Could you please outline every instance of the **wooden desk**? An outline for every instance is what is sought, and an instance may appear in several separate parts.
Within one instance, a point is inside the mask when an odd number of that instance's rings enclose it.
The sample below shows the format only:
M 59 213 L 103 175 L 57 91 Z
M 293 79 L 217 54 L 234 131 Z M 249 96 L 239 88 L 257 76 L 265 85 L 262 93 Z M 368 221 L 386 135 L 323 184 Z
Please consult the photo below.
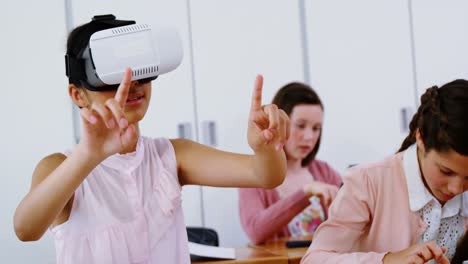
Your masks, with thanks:
M 288 264 L 288 258 L 284 256 L 280 256 L 276 254 L 267 251 L 262 249 L 248 247 L 244 248 L 235 248 L 236 256 L 236 260 L 219 260 L 201 261 L 191 262 L 194 264 Z
M 276 239 L 268 241 L 264 244 L 259 245 L 255 245 L 249 244 L 250 247 L 263 250 L 270 253 L 277 255 L 282 256 L 287 258 L 289 264 L 299 264 L 302 258 L 308 250 L 308 247 L 292 248 L 287 248 L 285 245 L 286 242 L 292 240 L 296 241 L 299 240 L 312 240 L 312 236 L 305 236 L 307 237 L 293 238 L 286 238 Z

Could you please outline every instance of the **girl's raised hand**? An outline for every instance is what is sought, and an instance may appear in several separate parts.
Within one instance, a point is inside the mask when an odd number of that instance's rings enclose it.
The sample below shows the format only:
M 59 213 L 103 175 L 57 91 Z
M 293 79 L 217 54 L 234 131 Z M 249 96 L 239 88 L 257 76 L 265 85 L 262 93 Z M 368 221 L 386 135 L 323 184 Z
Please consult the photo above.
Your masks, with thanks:
M 266 150 L 276 149 L 278 151 L 282 149 L 289 135 L 289 118 L 285 112 L 273 104 L 265 105 L 261 105 L 262 98 L 263 76 L 258 75 L 255 82 L 252 98 L 248 127 L 248 142 L 251 148 L 256 152 L 260 152 Z
M 118 153 L 137 142 L 138 136 L 135 126 L 133 124 L 129 124 L 124 111 L 131 84 L 131 69 L 127 68 L 125 72 L 124 77 L 118 88 L 114 97 L 106 100 L 105 103 L 99 103 L 93 102 L 89 108 L 83 108 L 79 111 L 83 122 L 83 134 L 79 144 L 83 146 L 90 156 L 100 159 L 104 159 L 116 153 Z

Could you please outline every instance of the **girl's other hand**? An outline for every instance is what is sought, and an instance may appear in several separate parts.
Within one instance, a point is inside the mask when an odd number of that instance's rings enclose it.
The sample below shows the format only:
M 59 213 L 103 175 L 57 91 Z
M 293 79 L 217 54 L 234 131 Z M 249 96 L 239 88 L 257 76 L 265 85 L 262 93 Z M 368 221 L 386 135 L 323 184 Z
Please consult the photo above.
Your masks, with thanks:
M 132 71 L 128 67 L 125 72 L 124 77 L 118 88 L 114 98 L 110 98 L 103 104 L 94 103 L 88 108 L 82 108 L 80 112 L 83 124 L 83 134 L 81 139 L 79 145 L 83 147 L 89 155 L 98 159 L 104 159 L 116 153 L 120 152 L 136 143 L 138 139 L 138 135 L 134 124 L 129 124 L 124 111 L 131 84 Z
M 321 182 L 315 181 L 311 183 L 304 186 L 303 189 L 307 196 L 318 196 L 326 205 L 330 205 L 335 198 L 339 189 L 337 186 Z
M 263 77 L 258 75 L 255 82 L 249 118 L 248 129 L 248 141 L 250 146 L 256 153 L 264 150 L 271 149 L 281 150 L 289 136 L 289 118 L 285 112 L 273 104 L 261 106 L 262 97 Z
M 450 262 L 446 256 L 444 255 L 447 250 L 443 247 L 439 247 L 434 241 L 430 241 L 425 243 L 414 245 L 404 250 L 393 253 L 389 253 L 384 256 L 383 261 L 384 264 L 414 264 L 425 263 L 433 259 L 438 263 L 443 264 L 450 264 Z

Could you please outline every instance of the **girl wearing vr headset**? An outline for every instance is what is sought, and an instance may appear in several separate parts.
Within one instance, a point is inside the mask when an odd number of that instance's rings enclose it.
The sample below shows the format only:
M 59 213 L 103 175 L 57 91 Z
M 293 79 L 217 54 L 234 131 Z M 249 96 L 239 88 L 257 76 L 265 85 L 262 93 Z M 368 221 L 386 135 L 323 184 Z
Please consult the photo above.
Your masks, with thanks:
M 289 115 L 291 124 L 290 129 L 290 135 L 284 148 L 287 156 L 287 175 L 283 183 L 275 189 L 269 190 L 258 188 L 239 188 L 239 209 L 242 226 L 252 242 L 257 245 L 275 237 L 284 237 L 291 236 L 295 237 L 311 235 L 326 217 L 328 207 L 336 195 L 341 184 L 341 178 L 338 173 L 325 162 L 314 159 L 320 146 L 323 118 L 323 105 L 318 95 L 310 86 L 295 82 L 283 86 L 276 94 L 272 102 Z
M 230 153 L 210 148 L 188 140 L 180 139 L 148 138 L 140 135 L 139 123 L 145 116 L 151 98 L 151 84 L 148 80 L 131 82 L 131 69 L 126 69 L 124 77 L 116 91 L 108 87 L 87 87 L 86 80 L 70 78 L 69 93 L 74 103 L 79 107 L 83 125 L 82 138 L 74 149 L 68 153 L 51 154 L 40 161 L 33 174 L 31 189 L 16 210 L 14 220 L 16 235 L 23 241 L 39 240 L 49 227 L 54 235 L 58 263 L 190 263 L 187 238 L 181 205 L 181 186 L 189 184 L 225 187 L 254 187 L 273 188 L 283 181 L 286 170 L 286 161 L 283 149 L 287 136 L 289 123 L 287 115 L 274 105 L 261 106 L 262 77 L 258 76 L 255 82 L 248 125 L 248 141 L 255 154 L 245 155 Z M 122 21 L 108 18 L 94 21 L 78 27 L 70 33 L 67 46 L 67 55 L 76 58 L 88 44 L 91 34 L 104 29 L 120 26 Z
M 429 89 L 421 96 L 421 104 L 410 124 L 410 133 L 404 141 L 398 153 L 378 163 L 354 167 L 343 177 L 344 183 L 329 211 L 329 218 L 317 229 L 312 243 L 301 263 L 374 263 L 395 264 L 436 262 L 446 264 L 454 257 L 458 242 L 468 227 L 468 128 L 468 80 L 456 80 L 439 87 L 435 86 Z M 456 260 L 464 255 L 459 251 Z

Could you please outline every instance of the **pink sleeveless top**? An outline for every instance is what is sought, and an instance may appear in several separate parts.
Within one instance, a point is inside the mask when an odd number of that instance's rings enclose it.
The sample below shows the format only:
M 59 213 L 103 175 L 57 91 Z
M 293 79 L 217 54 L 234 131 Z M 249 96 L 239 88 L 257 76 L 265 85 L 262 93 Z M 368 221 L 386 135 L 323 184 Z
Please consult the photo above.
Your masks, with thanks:
M 135 152 L 123 155 L 117 154 L 106 159 L 94 169 L 76 190 L 71 213 L 68 221 L 51 229 L 56 242 L 57 264 L 85 263 L 89 264 L 96 263 L 103 264 L 107 263 L 118 264 L 139 263 L 143 264 L 158 263 L 190 263 L 186 230 L 181 205 L 181 187 L 178 181 L 175 153 L 172 145 L 168 139 L 152 139 L 140 136 Z

